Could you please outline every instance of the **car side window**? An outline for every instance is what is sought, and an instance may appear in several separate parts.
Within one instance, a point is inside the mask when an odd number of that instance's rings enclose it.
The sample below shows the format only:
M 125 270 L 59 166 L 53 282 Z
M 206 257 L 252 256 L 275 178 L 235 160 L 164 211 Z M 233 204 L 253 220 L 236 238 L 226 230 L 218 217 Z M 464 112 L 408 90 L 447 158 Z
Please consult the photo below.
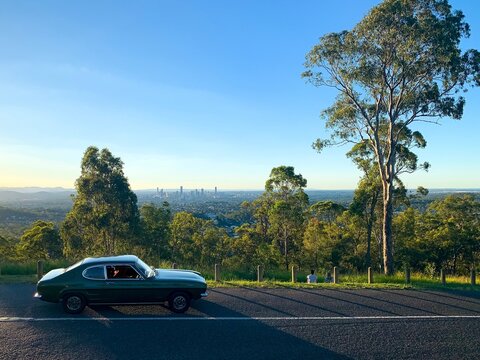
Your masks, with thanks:
M 104 266 L 94 266 L 89 268 L 88 268 L 83 271 L 83 276 L 88 279 L 97 280 L 105 280 L 105 275 Z
M 107 268 L 107 278 L 110 279 L 139 279 L 141 278 L 137 271 L 129 265 L 107 265 L 106 270 Z

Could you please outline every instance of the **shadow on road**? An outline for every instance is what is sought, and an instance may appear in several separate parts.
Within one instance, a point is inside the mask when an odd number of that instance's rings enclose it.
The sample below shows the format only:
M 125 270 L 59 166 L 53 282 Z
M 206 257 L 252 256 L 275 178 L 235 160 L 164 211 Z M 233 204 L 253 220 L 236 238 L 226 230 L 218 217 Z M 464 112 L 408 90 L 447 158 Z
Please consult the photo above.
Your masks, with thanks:
M 136 359 L 141 358 L 164 359 L 318 359 L 350 359 L 350 358 L 283 331 L 281 322 L 264 322 L 255 320 L 236 310 L 205 299 L 194 303 L 191 312 L 183 315 L 172 314 L 162 306 L 145 307 L 141 306 L 120 307 L 96 306 L 77 316 L 64 314 L 58 304 L 47 304 L 51 307 L 42 307 L 42 316 L 50 318 L 72 318 L 72 320 L 63 320 L 8 322 L 0 323 L 0 358 L 71 359 Z M 0 305 L 15 309 L 21 296 L 29 292 L 24 289 L 19 294 L 4 298 L 0 287 Z M 33 318 L 39 303 L 29 295 L 28 305 Z M 246 318 L 249 320 L 201 320 L 200 317 L 225 317 Z M 152 317 L 169 319 L 180 317 L 187 318 L 183 321 L 177 320 L 146 320 Z M 315 336 L 328 336 L 328 328 L 319 331 Z M 105 318 L 101 320 L 87 320 L 99 317 Z M 293 323 L 287 323 L 283 327 L 291 327 Z M 73 319 L 88 319 L 82 322 Z M 139 316 L 146 319 L 138 320 Z
M 347 295 L 365 299 L 371 300 L 382 303 L 409 310 L 415 311 L 414 315 L 441 315 L 440 313 L 428 310 L 424 308 L 403 304 L 397 301 L 387 300 L 380 297 L 370 296 L 356 292 L 353 292 L 345 290 L 335 289 L 331 289 L 332 291 L 343 294 L 347 294 Z M 397 313 L 397 315 L 407 315 L 404 313 Z M 368 289 L 372 291 L 377 289 Z M 385 312 L 387 310 L 381 310 Z M 391 314 L 395 314 L 392 311 Z
M 434 295 L 438 296 L 439 294 L 443 297 L 451 299 L 456 301 L 460 301 L 480 305 L 480 292 L 469 291 L 459 290 L 450 290 L 446 289 L 442 291 L 417 290 L 416 292 L 424 294 Z
M 388 315 L 398 316 L 402 314 L 395 312 L 372 306 L 353 301 L 348 300 L 343 298 L 337 297 L 331 295 L 327 295 L 327 291 L 332 292 L 339 291 L 334 289 L 322 290 L 323 291 L 294 288 L 290 290 L 302 293 L 306 293 L 315 296 L 332 300 L 352 305 L 361 308 L 365 310 L 372 310 L 375 312 L 371 315 L 387 314 Z M 346 316 L 352 316 L 352 313 L 343 315 Z
M 458 302 L 460 300 L 464 300 L 460 297 L 455 297 L 446 295 L 442 292 L 432 293 L 418 292 L 418 295 L 416 290 L 412 290 L 408 292 L 402 291 L 389 292 L 379 289 L 371 289 L 377 292 L 390 295 L 394 294 L 400 298 L 408 298 L 428 303 L 433 304 L 433 306 L 440 305 L 444 309 L 450 313 L 453 309 L 453 311 L 459 311 L 463 314 L 465 311 L 476 314 L 480 314 L 480 311 L 463 306 L 456 305 L 443 301 L 439 301 L 444 298 L 447 299 L 453 299 Z M 473 303 L 480 306 L 480 303 L 471 302 Z
M 286 300 L 290 302 L 294 302 L 300 305 L 304 308 L 310 308 L 313 310 L 320 310 L 326 312 L 325 316 L 331 316 L 332 314 L 335 316 L 349 316 L 345 313 L 339 312 L 331 309 L 307 302 L 289 297 L 284 296 L 261 290 L 257 288 L 239 287 L 248 291 L 263 294 L 263 295 L 275 297 L 282 300 Z M 253 302 L 243 297 L 237 297 L 240 299 L 246 301 Z M 252 303 L 262 306 L 266 306 L 258 302 L 254 302 Z M 300 289 L 295 289 L 287 288 L 290 290 L 298 290 Z M 228 294 L 230 297 L 234 295 Z M 295 314 L 291 314 L 289 315 L 295 316 Z M 274 309 L 277 311 L 279 310 Z

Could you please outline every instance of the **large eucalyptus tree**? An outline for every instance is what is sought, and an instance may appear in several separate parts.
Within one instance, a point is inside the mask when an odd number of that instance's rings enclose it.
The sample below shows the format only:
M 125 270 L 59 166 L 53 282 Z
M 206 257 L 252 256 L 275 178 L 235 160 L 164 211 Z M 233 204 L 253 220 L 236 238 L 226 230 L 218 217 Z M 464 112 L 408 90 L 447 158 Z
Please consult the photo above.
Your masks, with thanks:
M 137 205 L 137 197 L 131 189 L 123 170 L 123 163 L 120 158 L 114 157 L 108 149 L 101 150 L 91 145 L 86 150 L 82 159 L 80 176 L 76 181 L 76 189 L 77 193 L 74 197 L 73 207 L 67 215 L 61 229 L 61 234 L 64 241 L 64 252 L 67 257 L 76 257 L 98 255 L 112 255 L 128 250 L 133 243 L 139 226 L 139 211 Z
M 402 171 L 414 171 L 401 166 L 400 158 L 405 158 L 404 152 L 413 148 L 421 145 L 424 141 L 420 133 L 412 129 L 417 122 L 437 123 L 441 117 L 461 118 L 465 101 L 460 92 L 470 85 L 480 85 L 480 53 L 476 50 L 461 51 L 460 40 L 469 36 L 469 28 L 461 11 L 453 11 L 447 0 L 385 0 L 369 12 L 352 30 L 324 35 L 307 55 L 305 76 L 314 86 L 327 86 L 335 88 L 338 92 L 337 100 L 323 112 L 326 119 L 326 126 L 334 131 L 330 139 L 318 139 L 313 146 L 320 152 L 325 146 L 344 143 L 366 143 L 373 153 L 382 185 L 383 215 L 382 223 L 384 272 L 391 275 L 394 270 L 392 242 L 392 228 L 394 181 Z M 411 142 L 401 142 L 407 131 L 410 135 Z

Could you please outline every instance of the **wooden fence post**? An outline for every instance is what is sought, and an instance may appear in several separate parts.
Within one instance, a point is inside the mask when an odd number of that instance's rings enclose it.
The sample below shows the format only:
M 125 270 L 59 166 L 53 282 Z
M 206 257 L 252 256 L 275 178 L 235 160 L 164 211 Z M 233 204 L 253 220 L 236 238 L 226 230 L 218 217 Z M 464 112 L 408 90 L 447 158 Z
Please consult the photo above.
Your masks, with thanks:
M 473 269 L 472 267 L 470 276 L 471 280 L 471 285 L 474 286 L 476 285 L 476 273 L 474 267 Z
M 43 260 L 39 260 L 38 262 L 37 260 L 37 279 L 40 280 L 43 276 L 44 268 L 44 264 Z
M 264 269 L 262 265 L 258 265 L 257 268 L 257 281 L 259 282 L 263 282 L 264 273 Z
M 440 275 L 441 277 L 441 282 L 443 286 L 446 286 L 446 278 L 445 271 L 442 267 Z
M 374 283 L 373 276 L 372 268 L 370 267 L 368 267 L 368 284 L 372 284 Z
M 295 265 L 293 265 L 291 270 L 292 272 L 291 271 L 292 279 L 292 283 L 295 283 L 297 280 L 297 269 Z
M 333 282 L 334 284 L 338 284 L 339 282 L 338 271 L 336 265 L 333 269 Z
M 221 280 L 221 273 L 220 264 L 215 264 L 215 271 L 214 280 L 217 282 Z
M 410 268 L 407 266 L 405 270 L 406 284 L 410 284 L 411 283 L 411 279 Z

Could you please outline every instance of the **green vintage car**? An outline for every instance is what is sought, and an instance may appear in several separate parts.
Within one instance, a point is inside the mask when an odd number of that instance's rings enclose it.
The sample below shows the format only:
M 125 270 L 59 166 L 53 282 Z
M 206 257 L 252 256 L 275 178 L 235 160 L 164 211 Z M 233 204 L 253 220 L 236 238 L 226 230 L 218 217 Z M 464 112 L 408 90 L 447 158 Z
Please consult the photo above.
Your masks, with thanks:
M 150 267 L 137 257 L 132 255 L 122 255 L 109 257 L 87 258 L 67 268 L 55 269 L 44 275 L 37 284 L 37 291 L 34 296 L 42 300 L 50 302 L 61 302 L 65 311 L 72 314 L 76 314 L 82 312 L 86 305 L 145 304 L 159 304 L 167 301 L 170 308 L 173 312 L 182 313 L 188 310 L 191 301 L 207 296 L 207 285 L 205 279 L 198 272 L 187 270 L 165 269 L 155 269 Z

